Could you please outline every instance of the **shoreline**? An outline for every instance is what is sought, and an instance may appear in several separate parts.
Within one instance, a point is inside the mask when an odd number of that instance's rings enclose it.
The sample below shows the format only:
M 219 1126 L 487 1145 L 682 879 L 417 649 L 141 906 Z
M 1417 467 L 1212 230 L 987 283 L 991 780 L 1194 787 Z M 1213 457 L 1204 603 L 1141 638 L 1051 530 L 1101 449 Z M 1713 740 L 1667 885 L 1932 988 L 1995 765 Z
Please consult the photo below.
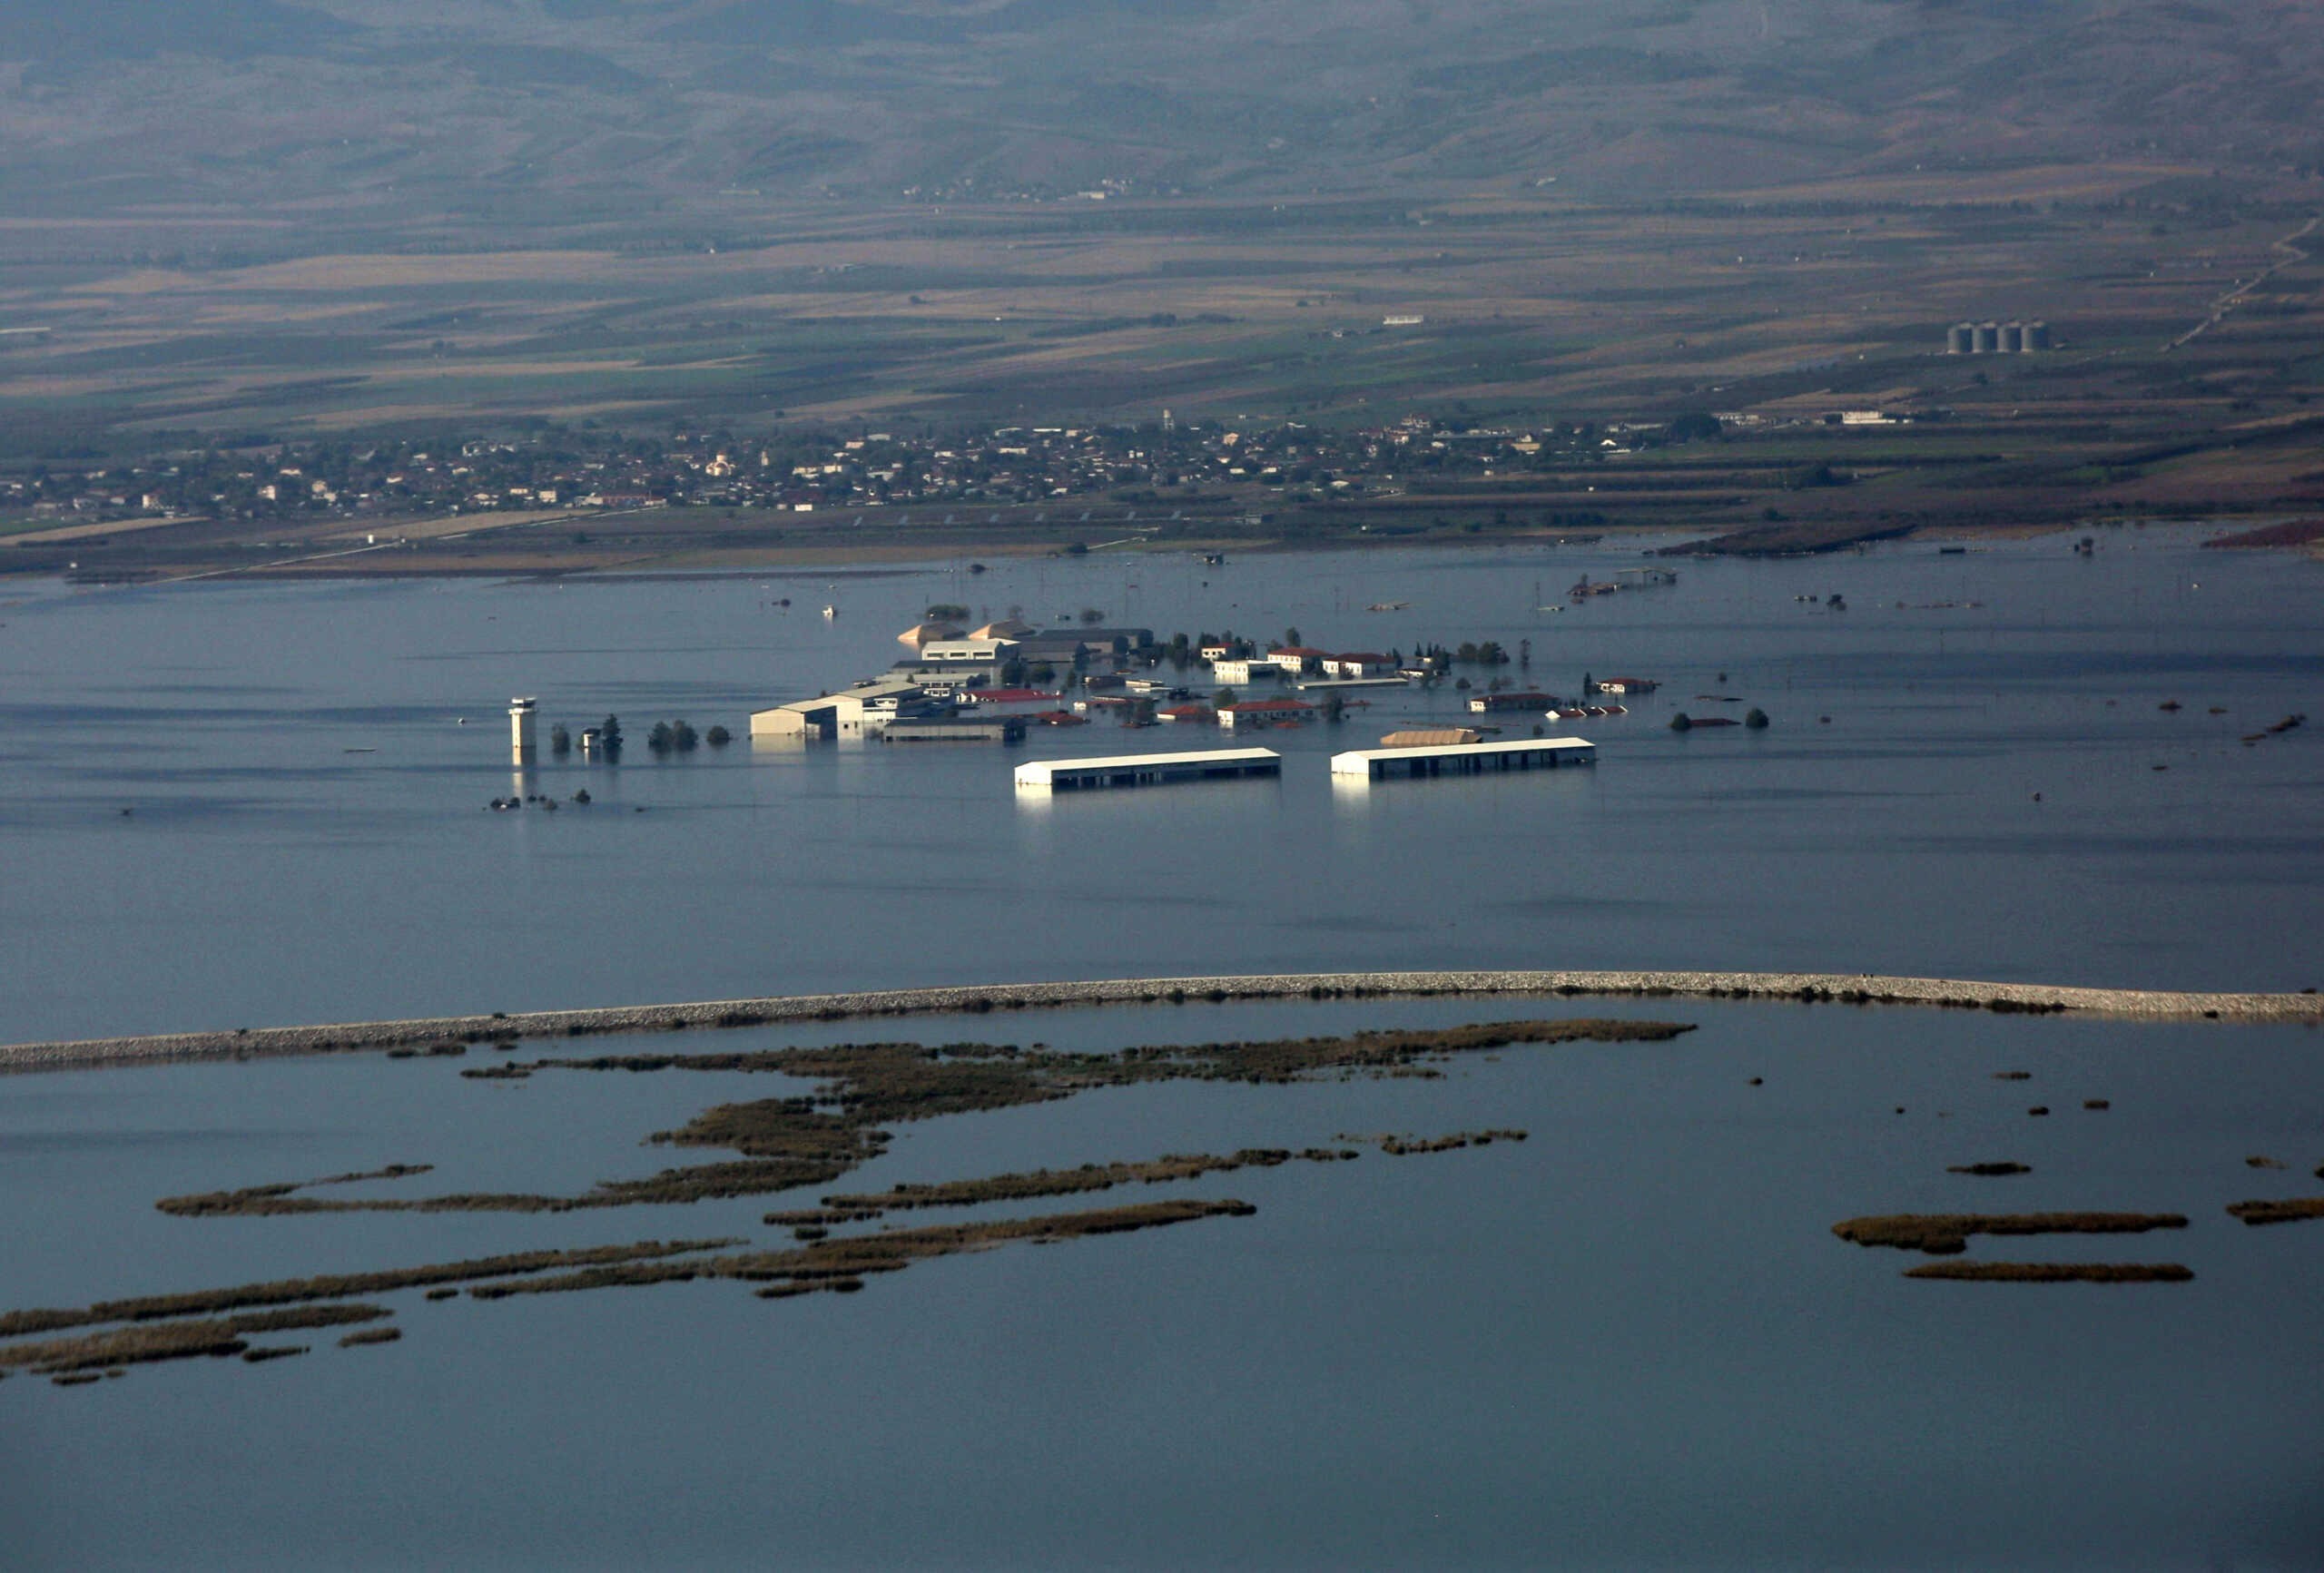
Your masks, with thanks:
M 970 559 L 1067 558 L 1065 533 L 967 531 L 936 540 L 900 535 L 865 539 L 706 546 L 680 543 L 662 551 L 625 551 L 608 557 L 550 549 L 478 550 L 455 558 L 367 547 L 358 552 L 329 551 L 264 562 L 239 562 L 222 553 L 172 556 L 156 550 L 150 559 L 105 565 L 90 582 L 153 585 L 225 577 L 272 582 L 458 579 L 579 579 L 603 583 L 639 577 L 735 578 L 849 568 L 904 572 Z M 1696 539 L 1713 533 L 1688 524 L 1610 523 L 1583 531 L 1520 528 L 1474 536 L 1407 536 L 1354 533 L 1321 537 L 1234 531 L 1091 546 L 1086 555 L 1177 555 L 1207 551 L 1268 555 L 1425 547 L 1474 551 L 1568 543 L 1576 536 Z M 0 555 L 0 584 L 11 578 L 67 577 L 54 564 L 16 565 Z M 519 526 L 487 526 L 468 538 L 486 542 L 495 530 Z M 2013 538 L 2015 526 L 1999 526 L 1990 538 Z M 17 538 L 0 533 L 0 547 Z
M 453 1040 L 464 1042 L 694 1030 L 779 1023 L 1118 1004 L 1214 1003 L 1246 999 L 1461 997 L 1579 997 L 1693 998 L 1947 1008 L 2133 1019 L 2324 1023 L 2324 997 L 2312 993 L 2196 992 L 2106 988 L 1850 974 L 1687 971 L 1472 970 L 1181 977 L 977 985 L 195 1032 L 0 1045 L 0 1071 L 32 1071 L 218 1058 L 269 1057 L 389 1049 Z

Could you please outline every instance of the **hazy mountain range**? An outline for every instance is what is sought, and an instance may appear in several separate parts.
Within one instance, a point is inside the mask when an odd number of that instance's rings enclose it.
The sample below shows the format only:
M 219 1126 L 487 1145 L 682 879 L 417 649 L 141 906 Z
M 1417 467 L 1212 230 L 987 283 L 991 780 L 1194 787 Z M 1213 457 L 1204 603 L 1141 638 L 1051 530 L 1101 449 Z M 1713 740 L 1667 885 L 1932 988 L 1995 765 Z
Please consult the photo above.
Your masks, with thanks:
M 2324 163 L 2324 24 L 2311 0 L 9 0 L 0 15 L 0 190 L 16 213 L 173 210 L 186 203 L 438 205 L 524 221 L 567 210 L 601 213 L 730 190 L 873 196 L 1121 184 L 1203 192 L 1379 191 L 1444 181 L 1551 182 L 1602 192 L 1720 190 L 1934 167 L 2144 157 L 2256 172 Z

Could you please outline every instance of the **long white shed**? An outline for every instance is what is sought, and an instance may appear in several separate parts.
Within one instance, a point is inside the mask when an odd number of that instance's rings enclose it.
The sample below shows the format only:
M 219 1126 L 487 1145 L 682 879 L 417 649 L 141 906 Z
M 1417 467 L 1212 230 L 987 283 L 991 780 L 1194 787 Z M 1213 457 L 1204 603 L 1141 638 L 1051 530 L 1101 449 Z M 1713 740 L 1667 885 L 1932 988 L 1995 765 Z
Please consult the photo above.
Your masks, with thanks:
M 1161 752 L 1137 755 L 1031 762 L 1016 767 L 1013 779 L 1019 789 L 1062 791 L 1147 786 L 1184 782 L 1280 776 L 1281 755 L 1266 748 Z
M 1594 763 L 1596 744 L 1576 737 L 1563 737 L 1402 748 L 1380 748 L 1345 752 L 1332 757 L 1333 775 L 1364 781 L 1549 769 Z

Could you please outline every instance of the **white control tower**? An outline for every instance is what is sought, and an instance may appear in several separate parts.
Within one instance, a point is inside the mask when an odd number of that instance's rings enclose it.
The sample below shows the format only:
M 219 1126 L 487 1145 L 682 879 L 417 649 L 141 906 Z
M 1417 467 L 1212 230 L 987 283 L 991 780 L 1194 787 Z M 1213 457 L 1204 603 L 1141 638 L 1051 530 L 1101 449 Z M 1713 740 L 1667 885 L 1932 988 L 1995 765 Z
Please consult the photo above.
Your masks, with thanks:
M 536 716 L 537 701 L 532 697 L 517 697 L 511 700 L 509 707 L 511 724 L 512 763 L 520 767 L 530 766 L 536 762 L 537 750 Z

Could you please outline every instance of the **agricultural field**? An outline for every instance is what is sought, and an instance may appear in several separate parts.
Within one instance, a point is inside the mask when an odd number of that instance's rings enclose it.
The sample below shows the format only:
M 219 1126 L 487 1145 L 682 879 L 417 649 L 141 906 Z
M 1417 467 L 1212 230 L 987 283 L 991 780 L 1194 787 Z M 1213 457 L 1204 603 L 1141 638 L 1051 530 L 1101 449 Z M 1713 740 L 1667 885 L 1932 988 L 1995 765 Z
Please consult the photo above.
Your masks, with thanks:
M 1377 464 L 1337 496 L 1232 477 L 1153 495 L 1175 536 L 1294 542 L 1626 526 L 1720 535 L 1773 526 L 1803 541 L 1911 528 L 2060 527 L 2112 516 L 2297 517 L 2324 501 L 2309 401 L 2324 379 L 2323 159 L 2308 114 L 2324 45 L 2302 7 L 2061 4 L 2039 28 L 2014 6 L 1818 0 L 1786 11 L 1708 0 L 1641 8 L 1471 6 L 1446 17 L 1256 3 L 1068 12 L 1026 0 L 960 5 L 834 0 L 792 14 L 706 0 L 499 6 L 286 1 L 266 11 L 190 5 L 120 26 L 37 5 L 0 23 L 0 570 L 152 574 L 308 564 L 383 516 L 284 522 L 205 506 L 113 504 L 119 468 L 230 452 L 261 468 L 290 444 L 464 444 L 578 432 L 759 446 L 887 433 L 935 450 L 1019 427 L 1380 431 L 1413 418 L 1522 435 L 1719 416 L 1718 442 L 1431 476 Z M 1119 487 L 989 506 L 797 519 L 707 506 L 608 528 L 388 508 L 409 550 L 336 564 L 330 572 L 755 562 L 780 554 L 1067 546 L 1108 524 L 1153 525 Z M 2056 348 L 2033 356 L 1947 356 L 1950 324 L 2042 320 Z M 89 498 L 6 490 L 34 470 L 78 472 Z

